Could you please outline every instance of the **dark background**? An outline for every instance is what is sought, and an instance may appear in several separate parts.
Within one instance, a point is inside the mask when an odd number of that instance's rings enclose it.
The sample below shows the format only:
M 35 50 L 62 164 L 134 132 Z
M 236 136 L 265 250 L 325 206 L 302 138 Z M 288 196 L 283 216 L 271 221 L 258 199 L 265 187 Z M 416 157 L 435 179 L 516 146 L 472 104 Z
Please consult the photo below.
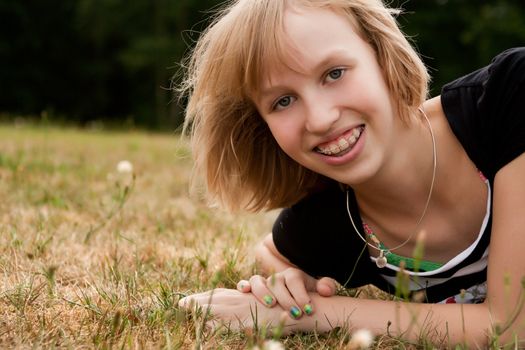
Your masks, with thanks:
M 214 0 L 0 0 L 0 119 L 10 121 L 17 118 L 32 118 L 85 126 L 95 122 L 116 127 L 134 127 L 172 131 L 182 123 L 182 105 L 169 89 L 173 77 L 179 70 L 178 64 L 207 22 L 211 9 L 222 1 Z M 419 0 L 401 1 L 391 1 L 391 5 L 406 10 L 398 19 L 404 31 L 412 38 L 430 69 L 433 77 L 432 95 L 436 95 L 444 83 L 488 63 L 495 54 L 507 48 L 525 45 L 525 0 Z

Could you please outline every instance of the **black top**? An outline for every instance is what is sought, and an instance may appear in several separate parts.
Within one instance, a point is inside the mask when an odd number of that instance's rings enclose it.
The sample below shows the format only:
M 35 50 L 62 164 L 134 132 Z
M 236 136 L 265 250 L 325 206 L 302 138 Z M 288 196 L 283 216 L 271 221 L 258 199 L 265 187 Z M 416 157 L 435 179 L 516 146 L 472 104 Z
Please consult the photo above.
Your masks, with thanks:
M 492 185 L 497 171 L 525 151 L 525 48 L 514 48 L 501 53 L 487 66 L 445 85 L 442 90 L 441 101 L 444 112 L 453 132 L 474 164 L 482 171 Z M 356 287 L 371 283 L 388 292 L 393 292 L 394 287 L 387 281 L 388 276 L 395 276 L 395 271 L 377 268 L 370 258 L 365 244 L 355 233 L 346 212 L 345 195 L 338 184 L 334 184 L 321 192 L 313 194 L 281 212 L 273 227 L 273 240 L 279 252 L 304 271 L 315 277 L 329 276 L 348 287 Z M 479 241 L 467 257 L 454 267 L 437 273 L 419 282 L 419 288 L 426 289 L 427 301 L 436 302 L 455 294 L 461 290 L 486 281 L 486 261 L 491 231 L 490 215 L 486 229 L 480 234 Z M 355 196 L 350 192 L 350 208 L 357 227 L 365 238 Z M 474 271 L 465 272 L 466 266 L 478 266 Z M 431 282 L 439 279 L 439 283 Z

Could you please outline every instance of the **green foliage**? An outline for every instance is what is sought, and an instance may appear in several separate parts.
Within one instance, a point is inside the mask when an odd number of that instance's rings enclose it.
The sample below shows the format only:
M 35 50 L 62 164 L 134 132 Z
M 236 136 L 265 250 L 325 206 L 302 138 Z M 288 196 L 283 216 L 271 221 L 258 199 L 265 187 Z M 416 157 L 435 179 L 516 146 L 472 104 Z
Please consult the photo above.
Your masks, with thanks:
M 6 30 L 0 32 L 0 112 L 9 112 L 19 114 L 39 114 L 45 110 L 51 119 L 70 120 L 84 124 L 100 118 L 115 124 L 125 122 L 153 128 L 175 128 L 181 121 L 181 108 L 169 90 L 171 79 L 178 70 L 178 65 L 187 47 L 181 33 L 203 19 L 203 9 L 213 6 L 211 1 L 165 0 L 139 0 L 131 2 L 122 0 L 86 0 L 66 1 L 52 0 L 45 2 L 33 0 L 21 2 L 14 0 L 5 0 L 0 3 L 0 17 Z
M 48 118 L 86 124 L 102 118 L 105 123 L 127 127 L 137 125 L 150 128 L 174 129 L 182 122 L 182 106 L 169 90 L 172 78 L 179 70 L 178 64 L 186 51 L 198 37 L 210 17 L 210 11 L 223 0 L 77 0 L 73 1 L 3 0 L 0 4 L 0 17 L 3 29 L 0 33 L 0 112 L 25 115 L 44 115 Z M 412 37 L 433 73 L 433 95 L 438 94 L 442 85 L 454 78 L 487 64 L 494 55 L 504 49 L 525 44 L 525 2 L 518 0 L 471 1 L 463 0 L 393 0 L 391 6 L 405 8 L 405 13 L 398 19 L 404 31 Z
M 446 83 L 460 76 L 487 65 L 495 55 L 504 50 L 512 47 L 521 46 L 525 43 L 525 2 L 518 0 L 483 0 L 479 1 L 457 0 L 435 0 L 413 1 L 397 1 L 392 4 L 404 8 L 404 13 L 398 20 L 405 33 L 409 35 L 415 43 L 429 68 L 432 76 L 432 95 L 438 95 L 442 86 Z

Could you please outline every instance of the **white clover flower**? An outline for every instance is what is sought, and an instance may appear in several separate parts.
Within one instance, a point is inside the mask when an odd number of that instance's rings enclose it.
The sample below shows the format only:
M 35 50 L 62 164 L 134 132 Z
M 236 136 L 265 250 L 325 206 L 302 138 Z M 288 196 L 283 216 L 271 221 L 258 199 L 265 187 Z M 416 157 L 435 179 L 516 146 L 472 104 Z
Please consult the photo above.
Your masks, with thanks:
M 374 340 L 374 336 L 373 335 L 369 330 L 365 329 L 360 329 L 355 332 L 354 332 L 350 341 L 348 345 L 348 349 L 365 349 L 369 348 L 372 344 Z
M 263 350 L 285 350 L 285 349 L 284 345 L 280 342 L 275 340 L 266 340 L 263 345 Z
M 133 171 L 133 167 L 132 163 L 126 160 L 121 160 L 123 161 L 118 162 L 117 167 L 117 171 L 122 174 L 132 173 Z

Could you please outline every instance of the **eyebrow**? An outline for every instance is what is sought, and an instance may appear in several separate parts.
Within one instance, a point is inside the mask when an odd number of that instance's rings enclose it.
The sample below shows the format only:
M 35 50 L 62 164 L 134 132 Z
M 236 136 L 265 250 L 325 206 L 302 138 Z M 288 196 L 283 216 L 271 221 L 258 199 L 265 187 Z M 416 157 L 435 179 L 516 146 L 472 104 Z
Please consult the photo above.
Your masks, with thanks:
M 352 65 L 356 62 L 356 58 L 348 54 L 347 50 L 342 49 L 338 49 L 328 53 L 324 58 L 311 69 L 311 71 L 317 72 L 325 67 L 329 66 L 332 61 L 340 59 L 343 59 L 350 62 L 350 65 Z M 280 85 L 275 85 L 277 86 L 263 87 L 258 94 L 258 100 L 261 101 L 267 98 L 268 96 L 273 94 L 277 91 L 286 89 L 285 87 Z M 299 73 L 302 71 L 293 70 Z

